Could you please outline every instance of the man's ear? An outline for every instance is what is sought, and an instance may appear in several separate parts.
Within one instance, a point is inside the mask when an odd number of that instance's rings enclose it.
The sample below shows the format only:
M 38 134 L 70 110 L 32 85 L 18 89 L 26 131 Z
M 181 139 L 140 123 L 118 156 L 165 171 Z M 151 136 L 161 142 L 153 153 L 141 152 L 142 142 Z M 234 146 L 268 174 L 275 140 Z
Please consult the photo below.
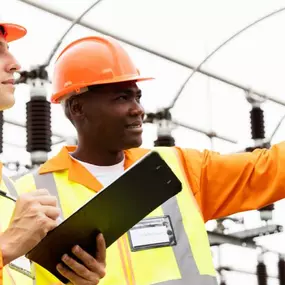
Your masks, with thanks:
M 74 97 L 70 99 L 68 103 L 68 107 L 70 116 L 75 119 L 76 118 L 82 118 L 84 114 L 83 109 L 83 105 L 79 97 Z

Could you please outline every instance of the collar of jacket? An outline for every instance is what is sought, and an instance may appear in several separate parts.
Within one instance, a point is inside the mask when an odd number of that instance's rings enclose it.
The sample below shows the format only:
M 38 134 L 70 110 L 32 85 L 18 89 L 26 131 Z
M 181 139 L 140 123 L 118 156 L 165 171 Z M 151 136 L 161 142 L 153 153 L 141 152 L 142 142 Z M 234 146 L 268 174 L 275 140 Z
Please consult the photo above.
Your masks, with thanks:
M 69 180 L 83 185 L 97 192 L 104 187 L 101 184 L 87 169 L 78 162 L 76 160 L 72 159 L 69 153 L 76 151 L 76 146 L 64 146 L 61 150 L 57 155 L 50 159 L 39 168 L 39 174 L 54 172 L 58 172 L 66 170 L 69 170 L 68 175 Z M 141 148 L 137 148 L 124 151 L 125 155 L 125 163 L 124 168 L 126 169 L 148 152 L 149 150 Z

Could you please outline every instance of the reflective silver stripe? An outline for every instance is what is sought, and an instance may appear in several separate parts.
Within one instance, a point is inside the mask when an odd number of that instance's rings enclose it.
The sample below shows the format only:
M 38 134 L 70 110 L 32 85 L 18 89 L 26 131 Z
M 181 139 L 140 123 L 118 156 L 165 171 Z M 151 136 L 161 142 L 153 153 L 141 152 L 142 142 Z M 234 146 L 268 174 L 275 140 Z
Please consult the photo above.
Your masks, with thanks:
M 58 193 L 57 188 L 54 177 L 52 173 L 38 174 L 38 172 L 33 171 L 32 173 L 34 178 L 35 184 L 37 189 L 42 189 L 44 188 L 48 190 L 50 194 L 56 197 L 58 201 L 60 209 L 61 209 L 60 218 L 63 219 L 62 209 Z
M 7 176 L 3 175 L 2 174 L 2 178 L 9 192 L 9 194 L 10 194 L 16 198 L 18 197 L 18 194 L 15 187 L 13 183 Z
M 47 189 L 50 193 L 52 195 L 56 197 L 58 201 L 61 211 L 60 217 L 63 219 L 62 210 L 61 206 L 55 181 L 52 173 L 48 173 L 40 175 L 39 173 L 38 175 L 38 170 L 34 171 L 33 170 L 32 174 L 34 178 L 35 184 L 37 189 L 41 189 L 43 188 Z M 33 280 L 33 285 L 37 285 L 36 274 L 36 269 L 35 264 L 32 264 L 33 269 L 32 267 L 35 277 Z
M 195 262 L 192 252 L 191 247 L 182 222 L 182 218 L 180 210 L 177 202 L 177 198 L 173 197 L 164 203 L 162 207 L 164 214 L 170 216 L 173 228 L 175 233 L 177 243 L 178 244 L 172 247 L 177 263 L 179 267 L 182 278 L 178 280 L 170 280 L 158 283 L 153 283 L 156 285 L 194 285 L 217 285 L 217 280 L 214 276 L 206 275 L 200 275 L 199 271 Z

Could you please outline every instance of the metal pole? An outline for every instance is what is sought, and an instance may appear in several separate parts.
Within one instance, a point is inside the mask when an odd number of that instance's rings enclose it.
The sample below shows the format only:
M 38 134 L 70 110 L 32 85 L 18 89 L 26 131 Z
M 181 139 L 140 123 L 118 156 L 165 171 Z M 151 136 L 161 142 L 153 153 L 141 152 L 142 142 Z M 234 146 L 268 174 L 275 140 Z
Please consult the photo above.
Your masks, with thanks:
M 134 42 L 109 32 L 92 24 L 87 23 L 82 21 L 81 20 L 78 24 L 89 29 L 94 30 L 94 31 L 114 38 L 122 42 L 160 57 L 190 69 L 194 70 L 195 66 L 159 52 L 151 49 L 150 48 Z M 241 84 L 234 81 L 214 74 L 203 69 L 199 69 L 197 72 L 237 88 L 251 93 L 280 105 L 285 106 L 285 101 L 274 98 L 268 96 L 264 93 L 253 89 L 247 86 Z M 74 21 L 75 18 L 67 15 L 50 7 L 47 7 L 39 2 L 35 3 L 29 0 L 17 0 L 27 4 L 64 19 L 70 21 Z
M 209 138 L 213 138 L 213 137 L 235 144 L 239 143 L 238 142 L 238 141 L 232 138 L 221 135 L 218 134 L 214 132 L 210 132 L 193 126 L 191 126 L 187 124 L 179 122 L 174 119 L 172 119 L 172 123 L 175 125 L 179 126 L 195 131 L 203 134 L 209 137 Z
M 253 272 L 249 270 L 245 269 L 236 268 L 230 267 L 224 267 L 224 266 L 217 269 L 220 271 L 234 272 L 243 274 L 254 275 L 255 277 L 256 273 L 257 272 Z M 278 278 L 277 274 L 268 274 L 267 277 L 274 279 L 278 279 Z
M 45 64 L 44 65 L 45 67 L 50 65 L 50 63 L 53 57 L 57 51 L 59 47 L 63 41 L 64 39 L 76 24 L 91 10 L 103 0 L 96 0 L 92 5 L 87 8 L 81 15 L 72 22 L 72 24 L 66 31 L 60 39 L 56 44 L 52 50 L 52 51 L 49 56 Z

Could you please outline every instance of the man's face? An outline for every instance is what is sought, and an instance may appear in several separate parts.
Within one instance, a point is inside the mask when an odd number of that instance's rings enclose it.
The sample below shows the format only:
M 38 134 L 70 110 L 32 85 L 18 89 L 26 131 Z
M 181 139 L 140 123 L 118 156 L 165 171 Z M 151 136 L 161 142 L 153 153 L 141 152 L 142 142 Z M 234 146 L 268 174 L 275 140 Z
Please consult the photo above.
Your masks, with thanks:
M 141 91 L 134 82 L 124 82 L 126 83 L 109 84 L 99 88 L 94 92 L 85 95 L 81 95 L 83 100 L 83 110 L 88 126 L 88 136 L 92 137 L 92 141 L 98 142 L 101 146 L 105 147 L 110 151 L 118 151 L 140 146 L 142 143 L 142 126 L 144 114 L 144 110 L 140 103 Z
M 14 85 L 14 72 L 20 69 L 20 65 L 18 63 L 9 51 L 7 43 L 5 39 L 1 33 L 0 36 L 0 110 L 4 110 L 9 108 L 13 106 L 15 102 L 14 95 L 15 88 Z

